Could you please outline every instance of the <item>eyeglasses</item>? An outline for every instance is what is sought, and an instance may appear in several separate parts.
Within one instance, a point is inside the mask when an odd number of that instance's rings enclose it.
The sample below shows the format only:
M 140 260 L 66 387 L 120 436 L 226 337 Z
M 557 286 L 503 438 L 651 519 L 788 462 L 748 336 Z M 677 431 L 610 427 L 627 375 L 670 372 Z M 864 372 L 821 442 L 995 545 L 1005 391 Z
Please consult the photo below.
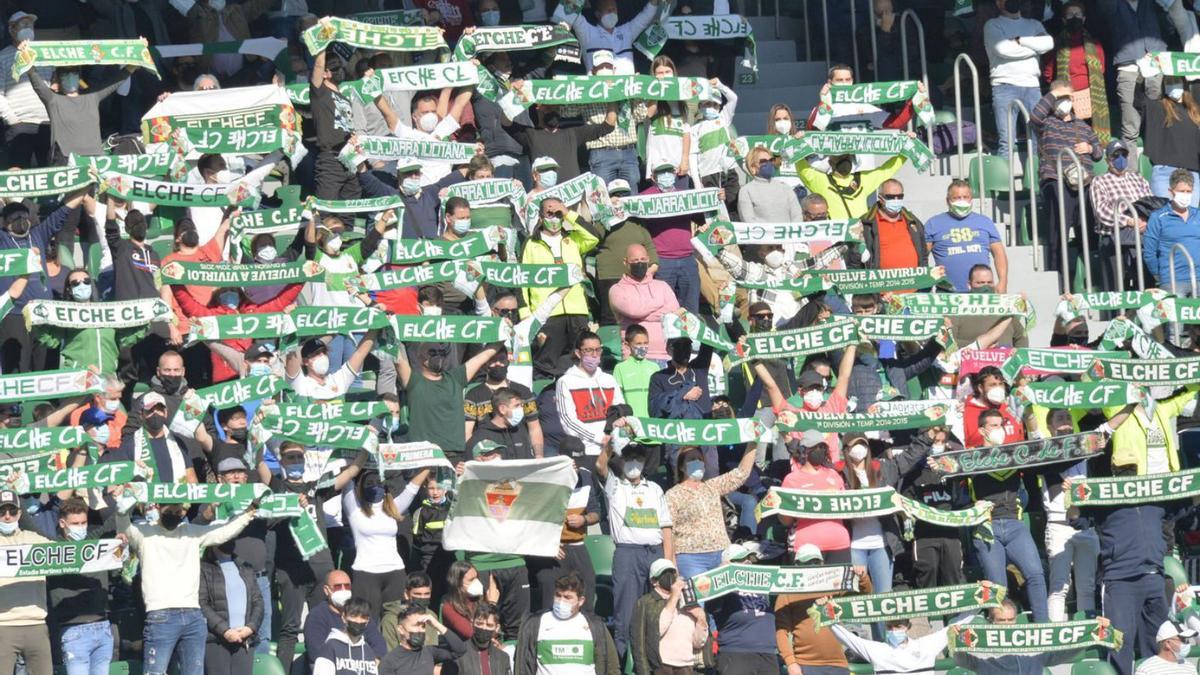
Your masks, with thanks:
M 91 285 L 91 279 L 86 277 L 81 279 L 76 279 L 68 282 L 67 285 L 69 288 L 73 288 L 84 285 Z
M 903 199 L 905 196 L 903 192 L 899 193 L 893 194 L 886 194 L 880 196 L 884 199 Z

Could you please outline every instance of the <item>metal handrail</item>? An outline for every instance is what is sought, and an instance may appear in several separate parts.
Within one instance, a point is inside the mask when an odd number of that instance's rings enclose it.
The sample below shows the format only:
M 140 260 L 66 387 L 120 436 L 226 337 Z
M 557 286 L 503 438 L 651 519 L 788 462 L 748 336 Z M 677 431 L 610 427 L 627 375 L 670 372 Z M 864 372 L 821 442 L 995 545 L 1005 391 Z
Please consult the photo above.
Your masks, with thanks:
M 829 39 L 828 0 L 821 0 L 822 6 L 822 17 L 824 41 L 824 45 L 826 68 L 827 72 L 832 65 L 830 44 Z
M 1142 249 L 1141 234 L 1137 228 L 1136 223 L 1139 219 L 1137 211 L 1132 200 L 1126 197 L 1119 199 L 1115 207 L 1114 238 L 1116 279 L 1118 292 L 1124 292 L 1124 266 L 1120 233 L 1122 229 L 1122 221 L 1126 215 L 1135 221 L 1134 232 L 1135 244 L 1134 242 L 1139 292 L 1145 290 L 1144 267 L 1141 263 L 1142 257 Z
M 927 69 L 927 60 L 923 25 L 914 10 L 908 9 L 900 15 L 898 28 L 901 34 L 901 45 L 904 79 L 909 80 L 909 68 L 907 33 L 905 29 L 905 19 L 911 17 L 917 30 L 918 41 L 921 69 L 921 80 L 925 87 L 927 97 L 930 93 Z M 933 124 L 927 124 L 926 129 L 929 148 L 932 153 L 933 147 Z M 936 162 L 930 162 L 930 175 L 936 175 Z M 910 132 L 914 124 L 910 118 L 909 125 Z
M 1174 266 L 1174 259 L 1176 250 L 1182 251 L 1188 262 L 1188 268 L 1191 285 L 1191 297 L 1197 297 L 1197 279 L 1194 260 L 1182 243 L 1176 243 L 1172 247 L 1169 253 L 1168 260 L 1168 265 L 1171 275 L 1171 294 L 1177 296 L 1177 284 Z M 1176 340 L 1182 342 L 1180 337 L 1182 334 L 1182 322 L 1177 320 L 1175 323 L 1175 332 Z
M 878 66 L 877 28 L 873 8 L 872 9 L 870 19 L 870 31 L 872 55 L 873 74 L 876 81 L 879 81 Z
M 986 193 L 985 178 L 983 174 L 983 151 L 979 135 L 982 129 L 980 110 L 980 100 L 979 74 L 975 65 L 967 53 L 962 53 L 957 56 L 953 64 L 957 134 L 957 153 L 959 178 L 967 178 L 967 173 L 964 169 L 963 122 L 962 118 L 961 79 L 959 75 L 959 63 L 966 63 L 970 72 L 973 89 L 976 131 L 977 135 L 976 144 L 976 151 L 977 161 L 980 168 L 979 211 L 983 211 L 984 197 Z M 902 24 L 902 42 L 904 33 Z
M 804 32 L 805 44 L 805 62 L 812 62 L 811 37 L 809 30 L 809 23 L 808 0 L 802 0 L 802 4 L 801 9 L 805 28 Z M 779 36 L 779 6 L 783 0 L 776 0 L 776 26 L 777 40 Z
M 1085 280 L 1085 292 L 1089 292 L 1093 289 L 1090 265 L 1090 249 L 1087 233 L 1086 184 L 1084 185 L 1085 174 L 1081 160 L 1071 147 L 1064 147 L 1059 150 L 1056 160 L 1056 176 L 1059 213 L 1059 226 L 1061 238 L 1061 252 L 1063 267 L 1064 282 L 1063 286 L 1064 292 L 1071 292 L 1068 243 L 1067 215 L 1065 211 L 1065 193 L 1063 167 L 1063 156 L 1070 156 L 1075 166 L 1080 180 L 1079 195 L 1079 208 L 1081 225 Z
M 857 31 L 856 0 L 845 0 L 849 3 L 850 19 L 850 27 L 851 29 L 850 38 L 852 49 L 853 64 L 855 77 L 862 79 L 862 71 L 860 67 L 860 63 L 859 52 L 857 42 Z
M 1041 254 L 1038 237 L 1037 220 L 1037 176 L 1029 177 L 1023 173 L 1023 181 L 1027 184 L 1030 195 L 1031 228 L 1033 253 L 1033 271 L 1041 271 Z M 1008 149 L 1009 179 L 1009 221 L 1011 229 L 1006 231 L 1007 245 L 1014 245 L 1016 241 L 1015 232 L 1017 228 L 1015 189 L 1015 174 L 1013 162 L 1016 143 L 1011 141 Z M 1019 99 L 1013 99 L 1009 105 L 1007 113 L 1008 138 L 1014 139 L 1015 124 L 1014 107 L 1019 111 L 1024 120 L 1027 137 L 1027 153 L 1030 158 L 1034 157 L 1034 144 L 1030 126 L 1030 113 Z M 984 172 L 980 165 L 980 174 Z

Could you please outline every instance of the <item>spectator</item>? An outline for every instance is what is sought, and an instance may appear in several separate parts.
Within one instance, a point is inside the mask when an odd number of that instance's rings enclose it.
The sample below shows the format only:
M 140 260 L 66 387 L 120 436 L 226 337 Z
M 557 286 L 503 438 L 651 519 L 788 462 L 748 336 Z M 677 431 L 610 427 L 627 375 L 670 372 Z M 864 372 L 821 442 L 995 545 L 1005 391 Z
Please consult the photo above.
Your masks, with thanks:
M 886 641 L 875 641 L 863 639 L 838 622 L 830 627 L 835 637 L 853 654 L 871 664 L 875 669 L 901 673 L 910 672 L 921 672 L 932 670 L 938 657 L 946 648 L 951 629 L 965 623 L 973 616 L 968 614 L 941 629 L 918 638 L 909 637 L 913 622 L 907 619 L 887 620 Z
M 846 672 L 849 664 L 833 631 L 817 631 L 813 617 L 808 610 L 827 594 L 807 593 L 778 594 L 775 603 L 775 638 L 778 651 L 791 675 L 796 668 L 802 673 L 807 669 L 823 669 L 829 672 Z M 799 565 L 819 565 L 824 562 L 819 549 L 814 544 L 803 544 L 795 552 L 795 562 Z M 854 567 L 854 573 L 858 576 L 860 593 L 869 594 L 873 589 L 870 578 L 862 567 Z
M 693 225 L 702 222 L 702 214 L 693 214 L 647 219 L 641 222 L 651 235 L 658 259 L 658 268 L 655 273 L 656 279 L 669 285 L 680 305 L 692 313 L 699 312 L 700 282 L 699 268 L 693 256 L 690 242 Z M 691 189 L 689 178 L 677 176 L 675 166 L 665 163 L 653 167 L 655 184 L 643 191 L 643 195 L 659 194 Z
M 671 287 L 666 283 L 655 278 L 650 271 L 651 264 L 649 254 L 643 245 L 634 243 L 627 247 L 624 260 L 625 273 L 621 280 L 609 289 L 609 304 L 624 331 L 637 323 L 645 328 L 648 338 L 647 351 L 643 358 L 662 360 L 668 356 L 662 332 L 662 317 L 679 311 L 679 304 Z
M 401 643 L 386 655 L 379 664 L 379 675 L 399 675 L 413 673 L 433 675 L 436 663 L 450 662 L 463 655 L 467 647 L 456 635 L 429 613 L 416 607 L 410 607 L 400 614 L 397 623 L 397 632 Z M 435 644 L 427 644 L 425 638 L 430 625 L 447 643 L 450 647 L 446 649 Z
M 502 387 L 493 393 L 488 405 L 491 411 L 491 416 L 475 428 L 466 445 L 469 452 L 488 443 L 490 447 L 501 448 L 503 459 L 532 459 L 536 457 L 533 444 L 528 430 L 524 423 L 525 398 L 516 390 Z
M 652 590 L 638 600 L 632 632 L 635 657 L 635 673 L 691 673 L 698 654 L 708 640 L 707 621 L 703 610 L 697 605 L 683 606 L 682 592 L 688 583 L 667 559 L 655 560 L 651 567 Z
M 1147 54 L 1167 49 L 1159 24 L 1160 7 L 1151 3 L 1133 5 L 1112 0 L 1105 0 L 1098 4 L 1106 19 L 1105 24 L 1109 29 L 1109 51 L 1113 66 L 1117 71 L 1116 93 L 1121 109 L 1121 122 L 1120 139 L 1130 148 L 1135 148 L 1142 120 L 1136 105 L 1138 83 L 1143 85 L 1145 98 L 1153 100 L 1161 99 L 1163 91 L 1163 78 L 1159 76 L 1142 76 L 1136 62 Z
M 369 603 L 369 618 L 378 621 L 381 617 L 382 605 L 402 598 L 406 577 L 404 561 L 396 550 L 395 541 L 405 514 L 428 475 L 428 469 L 416 473 L 399 495 L 392 496 L 388 487 L 378 472 L 370 471 L 363 474 L 355 481 L 353 490 L 343 492 L 343 518 L 353 534 L 356 554 L 352 567 L 358 591 Z
M 456 449 L 465 447 L 464 427 L 456 424 L 446 425 L 444 421 L 445 410 L 463 410 L 465 385 L 497 354 L 498 348 L 491 344 L 461 365 L 447 367 L 448 346 L 436 343 L 422 343 L 418 351 L 418 368 L 414 369 L 403 351 L 398 352 L 396 367 L 399 382 L 410 395 L 410 421 L 409 440 L 414 441 L 428 441 L 447 449 L 447 456 L 453 463 L 463 455 Z
M 200 601 L 208 631 L 204 660 L 204 673 L 236 675 L 253 669 L 253 643 L 263 619 L 263 603 L 254 580 L 255 571 L 234 556 L 232 541 L 217 546 L 206 548 L 200 570 Z
M 1195 180 L 1189 171 L 1177 168 L 1171 173 L 1170 182 L 1171 201 L 1152 213 L 1143 236 L 1142 256 L 1144 262 L 1160 288 L 1171 289 L 1182 287 L 1179 293 L 1186 296 L 1191 294 L 1188 284 L 1194 272 L 1188 260 L 1195 261 L 1200 254 L 1200 210 L 1191 205 L 1196 199 L 1194 195 Z M 1172 262 L 1171 252 L 1177 246 L 1182 247 L 1189 255 L 1177 255 Z
M 736 161 L 730 149 L 735 137 L 733 127 L 738 98 L 735 92 L 714 77 L 710 82 L 712 89 L 709 96 L 698 103 L 699 118 L 691 127 L 692 138 L 689 143 L 696 157 L 693 173 L 688 174 L 697 178 L 701 186 L 707 188 L 719 187 L 724 191 L 722 198 L 729 213 L 736 212 L 740 181 L 736 169 Z M 668 179 L 660 174 L 665 170 L 659 165 L 653 165 L 655 187 L 667 192 Z M 672 166 L 670 170 L 679 175 L 678 166 Z
M 538 558 L 530 561 L 535 573 L 540 594 L 540 605 L 543 609 L 554 605 L 554 580 L 569 573 L 575 574 L 582 581 L 585 597 L 594 597 L 596 582 L 596 573 L 585 543 L 588 528 L 599 524 L 601 519 L 600 502 L 595 492 L 595 482 L 592 472 L 583 468 L 577 468 L 577 479 L 567 503 L 567 510 L 560 539 L 559 554 L 553 558 Z
M 361 197 L 362 191 L 356 176 L 342 165 L 338 157 L 339 153 L 354 133 L 352 109 L 350 102 L 338 89 L 338 85 L 346 79 L 345 65 L 339 55 L 330 57 L 326 49 L 316 54 L 310 77 L 310 90 L 312 117 L 318 151 L 314 165 L 317 197 L 323 199 L 355 199 Z
M 1180 626 L 1171 621 L 1166 621 L 1158 629 L 1154 638 L 1158 648 L 1157 654 L 1144 660 L 1135 671 L 1135 675 L 1182 675 L 1185 671 L 1190 673 L 1190 668 L 1186 661 L 1191 645 L 1198 633 L 1194 630 Z
M 606 424 L 609 409 L 624 402 L 621 392 L 612 376 L 600 368 L 602 344 L 597 334 L 584 330 L 575 341 L 575 353 L 576 365 L 571 366 L 556 383 L 556 399 L 558 403 L 560 421 L 563 427 L 583 442 L 587 459 L 581 466 L 590 469 L 603 446 L 607 435 Z
M 754 444 L 747 444 L 739 466 L 729 472 L 704 481 L 705 465 L 697 447 L 680 448 L 676 463 L 675 485 L 665 494 L 671 513 L 675 556 L 681 580 L 691 578 L 720 566 L 722 553 L 731 545 L 726 531 L 721 503 L 722 497 L 737 490 L 746 480 L 753 465 L 756 449 Z
M 826 173 L 819 170 L 810 163 L 810 158 L 801 159 L 796 164 L 796 171 L 809 191 L 824 198 L 828 206 L 828 217 L 836 219 L 850 219 L 861 218 L 867 211 L 867 199 L 887 180 L 893 177 L 900 169 L 905 161 L 902 155 L 893 156 L 876 169 L 856 170 L 857 164 L 854 155 L 829 156 L 829 165 L 833 171 Z
M 543 457 L 544 441 L 536 398 L 529 388 L 511 378 L 509 371 L 509 353 L 507 348 L 499 349 L 487 365 L 485 380 L 482 385 L 475 386 L 467 392 L 464 398 L 464 410 L 467 416 L 465 432 L 467 438 L 472 439 L 475 431 L 490 423 L 493 432 L 509 426 L 509 418 L 515 421 L 511 424 L 528 435 L 528 446 L 524 448 L 522 457 Z M 499 413 L 493 402 L 494 397 L 503 390 L 508 390 L 505 400 L 506 406 L 511 402 L 513 406 L 507 413 Z M 515 449 L 513 444 L 505 442 L 506 446 Z M 509 299 L 515 304 L 515 298 L 508 294 Z
M 314 645 L 316 654 L 312 668 L 313 675 L 348 675 L 367 672 L 378 667 L 380 658 L 365 638 L 365 634 L 369 624 L 369 606 L 365 599 L 352 597 L 345 602 L 342 611 L 344 622 L 344 629 L 334 629 L 330 631 L 328 638 L 318 645 Z
M 775 180 L 777 168 L 771 152 L 765 148 L 757 147 L 750 150 L 746 160 L 746 172 L 755 177 L 740 190 L 738 201 L 738 214 L 741 221 L 748 222 L 797 222 L 803 220 L 801 207 L 795 193 L 786 183 Z
M 447 572 L 448 597 L 443 600 L 441 607 L 441 615 L 449 627 L 462 640 L 472 639 L 473 629 L 471 619 L 478 607 L 485 603 L 494 605 L 501 595 L 494 579 L 489 579 L 485 600 L 485 587 L 479 577 L 477 570 L 471 563 L 464 560 L 457 560 L 451 564 Z
M 100 104 L 120 86 L 137 67 L 132 65 L 127 67 L 127 73 L 113 82 L 86 93 L 81 93 L 81 71 L 77 68 L 56 68 L 52 78 L 57 87 L 53 90 L 36 68 L 27 73 L 35 93 L 45 106 L 50 122 L 50 162 L 57 165 L 65 164 L 70 154 L 89 155 L 102 155 L 99 110 Z
M 637 142 L 637 126 L 647 118 L 647 104 L 638 100 L 609 104 L 586 104 L 578 108 L 578 112 L 587 124 L 600 125 L 612 119 L 609 114 L 615 112 L 617 121 L 612 131 L 600 137 L 587 142 L 589 171 L 607 183 L 619 179 L 627 181 L 633 191 L 639 180 Z M 600 49 L 590 53 L 592 64 L 591 74 L 601 76 L 614 76 L 614 56 L 611 51 Z
M 961 666 L 969 668 L 978 675 L 998 675 L 1017 672 L 1032 672 L 1071 662 L 1078 656 L 1078 650 L 1066 650 L 1054 652 L 1005 654 L 1000 656 L 979 656 L 966 652 L 957 652 L 954 661 Z M 1012 625 L 1018 623 L 1018 611 L 1015 603 L 1010 598 L 1005 598 L 1000 605 L 990 610 L 990 623 L 994 625 Z M 961 624 L 952 624 L 949 628 L 949 639 L 953 641 L 964 626 Z M 1100 618 L 1101 624 L 1107 628 L 1109 624 L 1108 619 Z
M 996 292 L 1007 293 L 1008 271 L 1008 261 L 1003 242 L 995 225 L 991 219 L 972 210 L 972 191 L 968 181 L 954 178 L 950 183 L 947 193 L 948 211 L 930 218 L 925 225 L 925 239 L 928 252 L 932 254 L 934 263 L 945 267 L 947 280 L 960 292 L 968 290 L 968 274 L 975 265 L 995 266 L 998 281 L 995 286 Z
M 582 583 L 576 575 L 568 574 L 555 581 L 555 596 L 553 609 L 532 615 L 522 624 L 514 656 L 515 672 L 521 675 L 532 675 L 539 670 L 554 668 L 561 652 L 553 648 L 554 643 L 562 641 L 591 642 L 593 650 L 585 650 L 582 658 L 571 656 L 568 662 L 592 668 L 599 675 L 618 675 L 620 664 L 612 639 L 603 623 L 589 613 L 582 613 L 585 602 Z
M 50 134 L 49 116 L 44 105 L 35 93 L 27 72 L 16 78 L 11 76 L 17 45 L 35 39 L 35 24 L 37 16 L 18 9 L 8 17 L 7 24 L 10 43 L 0 50 L 0 95 L 4 99 L 0 106 L 0 117 L 7 127 L 4 137 L 8 152 L 8 163 L 21 168 L 33 168 L 35 161 L 38 166 L 47 165 L 49 160 Z M 43 79 L 50 77 L 52 68 L 42 66 L 35 68 Z
M 911 119 L 913 111 L 911 102 L 907 102 L 891 114 L 884 115 L 882 111 L 870 104 L 833 104 L 831 112 L 832 120 L 842 119 L 838 126 L 844 124 L 851 128 L 864 126 L 898 130 L 905 128 Z M 827 81 L 820 90 L 820 95 L 823 101 L 829 96 L 832 86 L 850 86 L 855 84 L 854 69 L 844 63 L 836 63 L 829 68 Z M 820 104 L 811 110 L 806 123 L 806 128 L 812 130 L 823 130 L 827 129 L 818 120 L 818 110 L 825 104 Z M 924 92 L 924 82 L 919 83 L 920 91 Z M 830 166 L 834 166 L 833 158 L 830 158 Z
M 880 186 L 877 201 L 862 218 L 863 253 L 859 255 L 859 260 L 856 264 L 851 253 L 850 266 L 866 267 L 872 269 L 899 269 L 925 266 L 928 256 L 924 224 L 905 207 L 904 185 L 896 179 L 889 179 Z
M 1066 80 L 1070 85 L 1073 113 L 1077 118 L 1088 121 L 1101 144 L 1108 145 L 1113 138 L 1110 120 L 1105 79 L 1105 53 L 1102 44 L 1085 28 L 1086 12 L 1083 1 L 1073 0 L 1063 4 L 1060 10 L 1062 30 L 1055 38 L 1055 48 L 1043 57 L 1043 77 L 1045 81 Z
M 1114 140 L 1106 147 L 1107 171 L 1093 180 L 1089 188 L 1089 198 L 1095 218 L 1095 229 L 1099 236 L 1098 259 L 1103 262 L 1100 268 L 1104 276 L 1102 283 L 1103 288 L 1121 291 L 1136 287 L 1137 266 L 1141 264 L 1136 255 L 1135 239 L 1146 230 L 1147 222 L 1136 211 L 1130 212 L 1129 205 L 1151 194 L 1149 182 L 1129 166 L 1129 151 L 1120 140 Z M 1117 280 L 1111 263 L 1119 247 L 1126 287 L 1118 289 Z
M 1189 172 L 1194 182 L 1200 181 L 1200 140 L 1200 107 L 1190 89 L 1181 78 L 1165 78 L 1163 85 L 1163 95 L 1151 96 L 1149 90 L 1145 99 L 1138 99 L 1137 108 L 1145 118 L 1144 146 L 1146 155 L 1153 167 L 1150 179 L 1151 190 L 1156 197 L 1171 198 L 1171 176 L 1178 168 Z M 1200 206 L 1200 197 L 1193 195 L 1190 207 Z
M 706 345 L 700 348 L 696 357 L 692 359 L 692 342 L 687 336 L 671 339 L 667 348 L 671 356 L 670 361 L 663 369 L 651 376 L 649 392 L 650 412 L 652 417 L 672 419 L 703 419 L 712 415 L 712 401 L 708 391 L 708 377 L 712 356 L 712 348 Z M 706 475 L 713 478 L 719 472 L 715 449 L 709 446 L 701 453 Z M 670 465 L 675 465 L 681 448 L 677 445 L 667 445 L 665 458 Z M 686 475 L 677 468 L 676 476 Z
M 53 663 L 47 620 L 46 597 L 46 580 L 44 576 L 20 579 L 12 578 L 0 580 L 0 607 L 6 608 L 0 614 L 0 624 L 3 628 L 3 643 L 0 652 L 0 671 L 6 673 L 15 666 L 18 657 L 24 660 L 25 666 L 32 675 L 51 675 Z M 38 533 L 21 528 L 18 521 L 21 513 L 21 500 L 13 490 L 3 489 L 0 493 L 0 547 L 42 543 L 50 541 Z
M 629 246 L 639 245 L 645 250 L 648 261 L 647 269 L 651 278 L 657 271 L 659 266 L 658 253 L 651 235 L 643 225 L 632 219 L 627 219 L 610 227 L 596 248 L 596 295 L 600 306 L 599 319 L 602 325 L 617 323 L 617 318 L 614 314 L 609 299 L 609 290 L 625 277 L 626 269 L 625 259 Z M 609 194 L 615 201 L 631 194 L 629 182 L 618 178 L 607 185 Z
M 1049 472 L 1042 477 L 1042 495 L 1047 517 L 1045 544 L 1049 569 L 1048 616 L 1053 623 L 1067 621 L 1066 598 L 1071 586 L 1072 571 L 1075 583 L 1076 611 L 1095 615 L 1096 566 L 1099 555 L 1099 542 L 1094 528 L 1086 521 L 1082 522 L 1070 516 L 1066 507 L 1064 487 L 1068 478 L 1087 476 L 1086 462 L 1066 466 L 1059 472 Z M 1078 432 L 1068 410 L 1052 410 L 1047 416 L 1046 425 L 1051 436 L 1063 436 Z
M 706 603 L 706 611 L 714 620 L 721 643 L 716 659 L 717 672 L 738 672 L 750 675 L 774 675 L 778 672 L 776 646 L 774 639 L 775 618 L 773 612 L 773 605 L 767 595 L 761 594 L 735 592 Z M 752 549 L 740 544 L 733 544 L 721 555 L 724 563 L 751 565 L 758 563 L 758 556 Z
M 473 632 L 470 642 L 462 656 L 450 663 L 443 664 L 443 671 L 448 675 L 468 675 L 472 673 L 488 672 L 494 675 L 512 675 L 512 667 L 511 660 L 498 641 L 499 617 L 497 609 L 494 605 L 484 603 L 477 608 L 473 620 Z
M 578 177 L 581 173 L 576 153 L 580 146 L 612 133 L 618 123 L 616 107 L 610 106 L 602 121 L 569 128 L 560 127 L 562 113 L 557 106 L 538 104 L 536 108 L 537 124 L 524 124 L 524 118 L 509 122 L 503 129 L 521 145 L 527 156 L 538 158 L 532 161 L 536 186 L 546 190 L 559 182 L 565 182 Z M 511 86 L 519 92 L 524 85 L 524 81 L 514 81 Z M 554 181 L 548 180 L 551 176 L 542 175 L 540 181 L 538 175 L 553 169 Z
M 400 618 L 410 606 L 424 611 L 427 615 L 437 618 L 431 608 L 433 597 L 433 584 L 426 572 L 416 571 L 408 575 L 405 585 L 404 599 L 384 603 L 382 616 L 379 625 L 389 652 L 400 644 L 400 636 L 396 626 Z M 433 625 L 427 623 L 426 640 L 430 642 L 436 642 L 439 636 Z
M 1039 77 L 1039 58 L 1054 48 L 1054 38 L 1048 34 L 1039 20 L 1021 17 L 1021 0 L 996 0 L 1000 14 L 985 23 L 983 35 L 989 63 L 993 105 L 998 137 L 996 156 L 1007 158 L 1010 144 L 1016 141 L 1009 137 L 1010 118 L 1016 117 L 1015 109 L 1010 111 L 1011 101 L 1020 101 L 1028 112 L 1032 112 L 1041 97 Z
M 654 179 L 651 168 L 666 163 L 675 166 L 677 175 L 686 177 L 690 172 L 690 160 L 692 153 L 691 125 L 687 119 L 687 106 L 682 102 L 669 102 L 649 101 L 646 105 L 646 115 L 649 120 L 647 128 L 645 165 L 647 169 L 644 177 L 648 180 Z M 678 77 L 674 61 L 668 56 L 664 54 L 656 57 L 650 67 L 651 74 L 657 78 L 669 78 Z M 631 180 L 631 188 L 636 184 Z
M 614 58 L 614 74 L 623 75 L 634 74 L 633 46 L 636 39 L 650 24 L 656 14 L 659 0 L 650 0 L 634 18 L 624 23 L 618 24 L 618 5 L 616 0 L 600 0 L 593 6 L 596 23 L 589 22 L 578 9 L 573 10 L 567 5 L 561 4 L 550 19 L 556 22 L 565 22 L 574 30 L 584 54 L 584 68 L 590 72 L 596 67 L 593 59 L 596 52 L 603 50 L 611 52 Z

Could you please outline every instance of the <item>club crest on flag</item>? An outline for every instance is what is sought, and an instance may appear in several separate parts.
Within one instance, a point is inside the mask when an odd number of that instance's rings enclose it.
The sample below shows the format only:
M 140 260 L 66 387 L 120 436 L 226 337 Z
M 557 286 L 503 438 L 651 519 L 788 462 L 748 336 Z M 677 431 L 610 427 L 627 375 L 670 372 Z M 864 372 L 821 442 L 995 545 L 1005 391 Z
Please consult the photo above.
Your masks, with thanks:
M 506 479 L 492 483 L 489 483 L 485 489 L 485 496 L 488 510 L 492 517 L 502 522 L 507 518 L 513 505 L 518 498 L 522 490 L 521 484 L 514 480 Z
M 708 593 L 712 586 L 711 578 L 707 575 L 699 575 L 693 579 L 693 586 L 698 595 L 704 595 Z
M 160 274 L 165 277 L 171 279 L 179 279 L 183 277 L 184 271 L 182 266 L 175 262 L 172 262 L 160 267 Z

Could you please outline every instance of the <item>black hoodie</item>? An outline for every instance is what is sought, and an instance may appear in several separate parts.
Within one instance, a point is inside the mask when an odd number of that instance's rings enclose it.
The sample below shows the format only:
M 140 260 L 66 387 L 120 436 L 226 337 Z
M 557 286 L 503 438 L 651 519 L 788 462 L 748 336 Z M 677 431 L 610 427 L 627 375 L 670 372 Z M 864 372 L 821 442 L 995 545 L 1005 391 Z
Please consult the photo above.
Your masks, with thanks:
M 486 439 L 494 442 L 499 445 L 505 446 L 506 450 L 503 455 L 503 459 L 531 459 L 535 457 L 528 430 L 524 424 L 513 427 L 506 424 L 502 426 L 494 423 L 491 418 L 477 425 L 467 443 L 468 452 L 479 442 Z

